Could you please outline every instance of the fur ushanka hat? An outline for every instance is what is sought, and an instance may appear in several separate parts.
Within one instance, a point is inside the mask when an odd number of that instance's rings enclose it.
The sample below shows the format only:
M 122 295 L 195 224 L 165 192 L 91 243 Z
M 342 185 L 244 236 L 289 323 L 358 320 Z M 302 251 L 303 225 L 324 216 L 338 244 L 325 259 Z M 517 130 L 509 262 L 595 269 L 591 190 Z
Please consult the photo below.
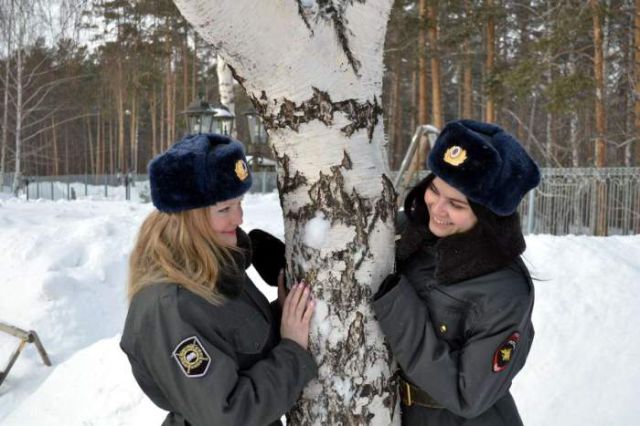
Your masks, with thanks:
M 451 121 L 444 127 L 428 157 L 427 166 L 434 174 L 461 192 L 470 200 L 484 206 L 499 216 L 507 216 L 515 212 L 519 203 L 527 192 L 537 186 L 541 180 L 539 168 L 516 139 L 496 125 L 469 120 Z
M 226 136 L 215 134 L 200 134 L 187 136 L 156 157 L 149 164 L 148 169 L 153 204 L 160 211 L 170 213 L 209 206 L 219 202 L 238 197 L 248 191 L 252 183 L 252 177 L 247 165 L 242 145 L 238 142 Z

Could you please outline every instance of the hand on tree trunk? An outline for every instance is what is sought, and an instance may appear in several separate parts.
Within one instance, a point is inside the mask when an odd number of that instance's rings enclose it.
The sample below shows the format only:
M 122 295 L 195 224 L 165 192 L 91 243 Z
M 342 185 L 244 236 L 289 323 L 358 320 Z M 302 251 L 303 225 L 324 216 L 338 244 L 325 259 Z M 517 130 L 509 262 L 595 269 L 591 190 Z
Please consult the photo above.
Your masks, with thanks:
M 293 286 L 291 291 L 287 296 L 284 303 L 281 324 L 281 337 L 292 340 L 304 348 L 308 349 L 309 331 L 309 326 L 315 305 L 309 287 L 304 283 L 299 283 Z

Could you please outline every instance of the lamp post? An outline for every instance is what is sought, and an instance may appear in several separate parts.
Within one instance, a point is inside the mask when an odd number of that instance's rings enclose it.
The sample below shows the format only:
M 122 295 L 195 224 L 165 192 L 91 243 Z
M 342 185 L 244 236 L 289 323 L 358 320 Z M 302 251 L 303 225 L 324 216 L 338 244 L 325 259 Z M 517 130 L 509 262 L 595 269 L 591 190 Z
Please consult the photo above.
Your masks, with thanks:
M 250 110 L 244 113 L 247 119 L 249 134 L 251 143 L 257 145 L 263 145 L 267 143 L 268 139 L 268 135 L 262 123 L 261 119 L 254 110 Z
M 187 134 L 214 133 L 227 135 L 231 135 L 234 127 L 235 117 L 224 105 L 212 105 L 201 99 L 199 99 L 190 104 L 182 113 L 187 116 Z
M 253 171 L 271 171 L 274 169 L 275 165 L 274 161 L 269 159 L 268 150 L 268 135 L 261 119 L 255 110 L 251 109 L 242 114 L 246 116 L 250 142 L 249 147 L 249 153 L 252 157 L 249 162 Z M 263 176 L 263 188 L 264 186 L 266 177 Z

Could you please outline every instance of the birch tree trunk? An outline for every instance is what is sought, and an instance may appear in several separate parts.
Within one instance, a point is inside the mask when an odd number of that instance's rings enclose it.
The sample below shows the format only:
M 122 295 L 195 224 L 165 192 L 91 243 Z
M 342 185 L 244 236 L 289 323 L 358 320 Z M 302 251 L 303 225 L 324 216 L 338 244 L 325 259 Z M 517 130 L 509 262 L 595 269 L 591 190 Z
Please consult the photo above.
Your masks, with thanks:
M 370 300 L 382 280 L 392 270 L 395 197 L 393 187 L 385 172 L 387 165 L 380 105 L 383 69 L 382 50 L 391 0 L 325 1 L 175 0 L 176 5 L 204 39 L 215 46 L 226 61 L 236 79 L 246 90 L 269 132 L 278 166 L 278 187 L 284 215 L 288 283 L 304 280 L 311 285 L 318 303 L 312 324 L 310 348 L 319 364 L 319 377 L 307 387 L 298 403 L 289 414 L 289 424 L 344 425 L 381 425 L 398 424 L 399 414 L 395 382 L 392 377 L 393 363 L 371 309 Z
M 52 123 L 51 127 L 52 131 L 52 135 L 53 157 L 53 167 L 55 177 L 60 175 L 59 165 L 60 161 L 59 155 L 57 135 L 57 127 L 55 122 L 55 118 L 56 117 L 52 116 Z
M 118 127 L 117 138 L 118 142 L 117 143 L 117 168 L 119 172 L 126 173 L 127 169 L 125 138 L 125 108 L 124 91 L 125 79 L 123 70 L 123 66 L 121 58 L 117 58 L 117 75 L 115 92 L 116 100 L 117 122 Z
M 235 103 L 233 87 L 234 82 L 231 70 L 226 64 L 223 58 L 218 54 L 216 64 L 216 71 L 217 71 L 220 100 L 221 104 L 227 107 L 231 113 L 235 115 Z

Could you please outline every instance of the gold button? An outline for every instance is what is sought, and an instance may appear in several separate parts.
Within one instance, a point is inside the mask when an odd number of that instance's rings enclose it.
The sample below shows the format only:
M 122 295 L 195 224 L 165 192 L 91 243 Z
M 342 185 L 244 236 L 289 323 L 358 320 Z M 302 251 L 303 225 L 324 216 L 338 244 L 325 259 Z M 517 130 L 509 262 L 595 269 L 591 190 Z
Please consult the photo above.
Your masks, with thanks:
M 439 330 L 441 334 L 445 334 L 447 332 L 447 328 L 446 324 L 441 324 L 439 328 Z

